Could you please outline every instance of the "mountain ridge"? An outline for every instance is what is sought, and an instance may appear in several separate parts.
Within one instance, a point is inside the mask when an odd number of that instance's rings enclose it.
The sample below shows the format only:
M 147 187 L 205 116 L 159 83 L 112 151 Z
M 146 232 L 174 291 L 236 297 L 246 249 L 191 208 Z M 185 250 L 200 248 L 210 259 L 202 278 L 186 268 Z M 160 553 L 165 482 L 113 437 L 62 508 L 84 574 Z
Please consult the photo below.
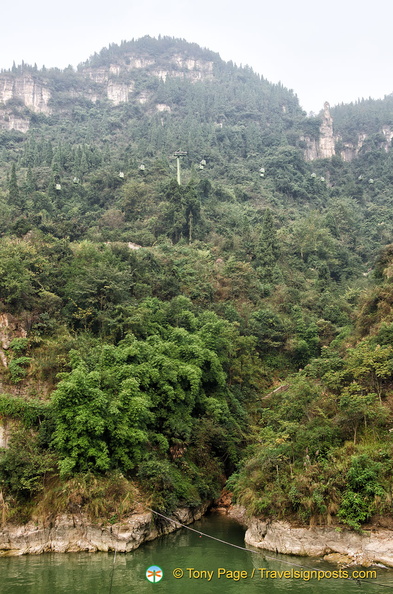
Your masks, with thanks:
M 25 134 L 41 115 L 69 117 L 71 103 L 100 108 L 103 101 L 114 107 L 124 104 L 144 107 L 144 115 L 152 117 L 156 114 L 177 112 L 181 101 L 179 97 L 174 102 L 174 91 L 168 93 L 167 87 L 178 85 L 177 94 L 182 92 L 190 94 L 187 83 L 204 85 L 205 104 L 214 102 L 213 95 L 221 92 L 231 78 L 238 86 L 238 100 L 234 88 L 215 115 L 198 110 L 200 123 L 206 123 L 214 117 L 216 126 L 222 127 L 229 118 L 242 125 L 255 122 L 261 133 L 270 126 L 282 128 L 288 143 L 301 148 L 306 160 L 311 161 L 339 155 L 344 161 L 354 160 L 372 135 L 379 135 L 384 149 L 389 151 L 393 137 L 393 122 L 389 115 L 392 94 L 383 100 L 363 100 L 355 104 L 324 107 L 318 117 L 307 117 L 300 107 L 296 95 L 281 85 L 272 84 L 247 66 L 237 66 L 220 58 L 219 54 L 184 40 L 169 37 L 153 38 L 146 36 L 140 39 L 111 44 L 76 67 L 41 69 L 24 63 L 0 74 L 0 129 L 18 131 Z M 265 119 L 266 101 L 271 111 L 276 110 L 277 116 L 273 122 Z M 374 124 L 367 124 L 368 113 L 374 113 Z M 295 121 L 288 127 L 291 116 Z

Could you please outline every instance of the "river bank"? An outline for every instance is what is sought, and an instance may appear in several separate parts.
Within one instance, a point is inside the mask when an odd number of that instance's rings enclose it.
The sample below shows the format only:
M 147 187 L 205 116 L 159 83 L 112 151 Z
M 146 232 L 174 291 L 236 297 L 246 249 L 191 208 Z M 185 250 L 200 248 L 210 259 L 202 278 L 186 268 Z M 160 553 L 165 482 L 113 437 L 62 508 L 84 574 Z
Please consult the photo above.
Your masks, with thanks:
M 126 553 L 134 550 L 144 543 L 175 531 L 179 527 L 175 523 L 156 517 L 149 511 L 131 514 L 120 522 L 113 524 L 93 522 L 84 514 L 64 514 L 47 523 L 30 522 L 24 525 L 6 525 L 0 529 L 0 556 L 15 556 L 48 552 L 103 552 L 114 551 Z M 248 517 L 244 508 L 235 505 L 228 508 L 222 508 L 221 512 L 240 523 L 246 528 L 245 543 L 260 549 L 290 555 L 320 557 L 327 561 L 349 565 L 369 566 L 375 564 L 382 564 L 388 567 L 393 567 L 393 531 L 385 528 L 371 528 L 358 533 L 339 527 L 309 527 L 295 526 L 285 521 L 262 520 L 254 517 Z M 207 504 L 194 509 L 178 508 L 171 517 L 182 524 L 189 524 L 203 517 L 210 505 Z
M 369 566 L 375 564 L 382 564 L 389 567 L 393 567 L 393 531 L 389 529 L 368 527 L 359 533 L 340 527 L 317 526 L 311 527 L 295 526 L 286 521 L 264 520 L 253 517 L 247 517 L 245 509 L 235 505 L 228 512 L 230 516 L 236 519 L 246 527 L 245 543 L 254 547 L 278 553 L 301 556 L 322 557 L 324 560 L 347 565 L 356 565 Z
M 93 523 L 85 514 L 61 515 L 57 516 L 53 521 L 46 523 L 40 523 L 30 522 L 24 525 L 6 525 L 0 529 L 0 556 L 39 554 L 46 552 L 106 552 L 110 551 L 129 552 L 139 547 L 142 543 L 153 540 L 178 529 L 176 523 L 167 521 L 162 518 L 153 518 L 153 514 L 149 510 L 141 513 L 132 514 L 120 522 L 112 525 L 107 524 Z M 201 518 L 206 512 L 208 504 L 193 509 L 181 508 L 176 510 L 171 517 L 182 524 L 189 524 Z

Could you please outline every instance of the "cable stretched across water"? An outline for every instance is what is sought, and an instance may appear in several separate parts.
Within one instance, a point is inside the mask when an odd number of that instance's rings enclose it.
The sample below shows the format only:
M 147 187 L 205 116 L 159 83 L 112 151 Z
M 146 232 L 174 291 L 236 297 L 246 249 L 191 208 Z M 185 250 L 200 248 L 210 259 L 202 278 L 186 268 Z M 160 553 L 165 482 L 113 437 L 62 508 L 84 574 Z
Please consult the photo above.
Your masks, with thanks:
M 214 540 L 221 543 L 247 552 L 261 555 L 262 554 L 264 558 L 277 562 L 277 558 L 255 550 L 237 545 L 224 540 L 202 532 L 184 524 L 179 521 L 169 517 L 151 508 L 146 507 L 146 509 L 154 514 L 163 518 L 168 521 L 176 524 L 181 527 L 198 534 L 201 536 Z M 357 582 L 358 584 L 365 583 L 382 587 L 393 588 L 393 585 L 383 584 L 375 581 L 371 582 L 365 579 L 348 577 L 349 578 L 341 578 Z M 310 567 L 281 559 L 279 559 L 280 562 L 289 565 L 309 570 Z

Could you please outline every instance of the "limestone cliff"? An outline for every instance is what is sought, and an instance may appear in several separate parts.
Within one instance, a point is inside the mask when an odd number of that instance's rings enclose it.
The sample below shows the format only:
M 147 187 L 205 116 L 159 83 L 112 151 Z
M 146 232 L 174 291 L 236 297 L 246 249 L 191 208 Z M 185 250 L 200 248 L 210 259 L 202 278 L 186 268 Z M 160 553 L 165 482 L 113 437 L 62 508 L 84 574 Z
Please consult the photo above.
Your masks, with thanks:
M 372 564 L 380 563 L 393 568 L 393 531 L 386 529 L 364 530 L 361 534 L 348 530 L 331 527 L 296 527 L 287 522 L 277 521 L 264 521 L 253 518 L 248 521 L 248 529 L 245 536 L 246 543 L 255 547 L 284 554 L 291 554 L 305 556 L 323 556 L 329 559 L 333 559 L 332 554 L 337 553 L 347 558 L 349 564 L 368 566 Z
M 33 112 L 49 114 L 51 110 L 48 104 L 51 97 L 47 84 L 29 74 L 18 76 L 11 74 L 2 74 L 0 77 L 0 102 L 5 104 L 11 100 L 19 100 L 29 109 Z
M 58 516 L 49 522 L 31 522 L 23 526 L 7 525 L 0 528 L 0 556 L 31 554 L 39 554 L 44 552 L 115 551 L 126 553 L 138 548 L 143 542 L 150 541 L 162 535 L 175 531 L 180 527 L 178 523 L 187 524 L 201 518 L 206 511 L 207 505 L 192 510 L 185 508 L 177 509 L 172 515 L 174 522 L 160 520 L 156 523 L 150 511 L 132 514 L 121 522 L 111 525 L 90 521 L 84 514 L 64 515 Z
M 358 154 L 363 145 L 363 144 L 367 137 L 367 135 L 363 133 L 358 134 L 357 142 L 353 143 L 349 142 L 342 142 L 342 139 L 340 135 L 336 135 L 336 141 L 339 145 L 339 153 L 341 157 L 344 161 L 349 162 L 353 160 Z
M 249 545 L 265 550 L 277 553 L 302 556 L 323 557 L 327 560 L 335 562 L 344 562 L 349 565 L 360 565 L 367 566 L 378 563 L 393 567 L 393 531 L 386 528 L 370 527 L 359 533 L 344 528 L 331 526 L 317 526 L 311 527 L 294 525 L 287 521 L 269 520 L 264 520 L 248 516 L 244 508 L 234 504 L 229 511 L 229 515 L 244 525 L 247 529 L 245 536 L 245 542 Z
M 20 116 L 14 114 L 8 110 L 0 108 L 0 128 L 7 130 L 16 130 L 25 133 L 29 130 L 30 124 L 28 118 Z
M 5 352 L 9 347 L 13 339 L 18 338 L 26 338 L 27 332 L 21 320 L 7 313 L 0 313 L 0 360 L 5 369 L 7 366 L 7 358 Z
M 168 60 L 164 66 L 160 61 L 146 57 L 139 57 L 133 54 L 127 54 L 116 64 L 111 64 L 106 67 L 82 67 L 79 71 L 98 84 L 105 84 L 110 81 L 115 82 L 116 78 L 143 69 L 151 75 L 164 80 L 168 77 L 179 77 L 188 79 L 192 81 L 213 79 L 213 61 L 194 59 L 177 54 L 172 55 Z
M 322 117 L 322 121 L 319 130 L 319 137 L 316 139 L 306 135 L 300 138 L 306 145 L 304 149 L 305 160 L 312 161 L 318 159 L 330 158 L 335 155 L 340 155 L 343 160 L 348 162 L 356 158 L 368 137 L 365 132 L 359 132 L 355 141 L 350 142 L 344 141 L 341 134 L 334 130 L 334 123 L 330 111 L 330 106 L 328 102 L 325 102 Z M 386 151 L 390 150 L 392 145 L 393 133 L 393 127 L 386 124 L 379 131 L 381 138 L 380 146 Z
M 51 97 L 51 93 L 46 82 L 41 79 L 30 74 L 15 75 L 6 73 L 0 75 L 0 128 L 8 130 L 17 130 L 25 133 L 29 129 L 31 113 L 42 113 L 48 115 L 52 112 L 49 103 Z M 24 108 L 24 112 L 20 110 L 20 106 Z
M 340 135 L 335 136 L 336 141 L 341 145 L 339 153 L 344 161 L 351 161 L 356 158 L 368 137 L 366 133 L 360 131 L 357 135 L 357 140 L 354 142 L 342 142 L 342 139 Z M 381 134 L 380 148 L 383 148 L 387 152 L 389 151 L 392 145 L 393 133 L 393 127 L 389 125 L 383 125 L 379 131 L 380 136 Z
M 4 73 L 0 75 L 0 128 L 25 132 L 29 129 L 31 113 L 40 113 L 48 115 L 56 112 L 59 108 L 57 101 L 60 93 L 63 104 L 67 98 L 71 101 L 76 98 L 84 98 L 94 103 L 101 99 L 107 99 L 114 105 L 135 101 L 141 104 L 149 103 L 153 94 L 145 89 L 136 88 L 136 81 L 141 69 L 149 77 L 165 80 L 169 77 L 183 78 L 192 82 L 214 79 L 214 61 L 193 58 L 176 53 L 164 60 L 127 52 L 118 58 L 118 62 L 103 66 L 81 66 L 74 76 L 72 84 L 68 87 L 58 87 L 51 71 L 37 75 L 33 73 Z M 158 111 L 170 111 L 170 107 L 158 102 L 157 107 L 151 106 Z M 21 107 L 26 109 L 22 114 Z
M 320 158 L 331 158 L 335 153 L 335 144 L 333 132 L 333 120 L 330 113 L 330 106 L 328 102 L 325 102 L 324 107 L 322 123 L 320 129 L 319 150 Z
M 305 155 L 306 160 L 311 161 L 318 159 L 331 158 L 335 153 L 335 140 L 333 130 L 333 120 L 330 113 L 330 106 L 328 102 L 325 101 L 321 125 L 319 132 L 319 139 L 312 139 L 306 136 L 301 139 L 306 142 Z
M 213 79 L 213 62 L 183 57 L 180 53 L 172 55 L 164 68 L 160 61 L 147 57 L 141 57 L 130 53 L 123 56 L 119 63 L 97 68 L 91 67 L 81 68 L 80 72 L 99 85 L 106 96 L 114 105 L 130 101 L 134 98 L 140 103 L 146 103 L 149 98 L 149 93 L 145 92 L 138 93 L 135 89 L 135 82 L 132 75 L 142 69 L 150 76 L 165 80 L 169 77 L 183 78 L 193 82 Z

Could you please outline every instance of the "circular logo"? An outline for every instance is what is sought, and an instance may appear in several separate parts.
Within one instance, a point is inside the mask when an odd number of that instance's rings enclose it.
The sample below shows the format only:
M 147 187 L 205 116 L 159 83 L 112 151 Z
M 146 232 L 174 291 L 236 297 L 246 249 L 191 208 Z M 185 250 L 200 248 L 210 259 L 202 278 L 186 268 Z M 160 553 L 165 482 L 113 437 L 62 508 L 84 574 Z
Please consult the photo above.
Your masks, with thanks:
M 146 576 L 147 580 L 153 583 L 158 583 L 156 582 L 162 581 L 161 580 L 163 576 L 163 570 L 158 566 L 150 566 L 146 571 Z

